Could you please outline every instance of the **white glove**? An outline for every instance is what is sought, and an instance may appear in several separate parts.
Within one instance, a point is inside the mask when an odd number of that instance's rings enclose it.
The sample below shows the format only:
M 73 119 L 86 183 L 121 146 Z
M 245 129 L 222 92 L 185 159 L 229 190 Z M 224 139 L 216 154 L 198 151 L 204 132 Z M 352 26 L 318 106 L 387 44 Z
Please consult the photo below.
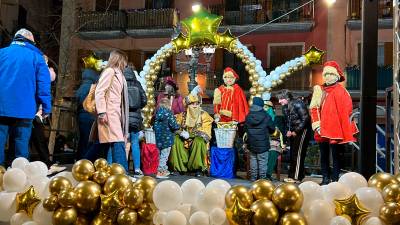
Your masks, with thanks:
M 320 135 L 320 127 L 318 127 L 315 131 Z
M 138 139 L 141 140 L 144 138 L 144 132 L 143 131 L 139 131 L 138 135 Z
M 214 117 L 215 124 L 216 122 L 217 124 L 220 120 L 220 116 L 216 114 Z
M 232 122 L 234 125 L 238 125 L 240 123 L 236 121 L 232 121 Z
M 185 139 L 189 139 L 190 136 L 188 132 L 186 131 L 182 131 L 180 134 L 181 137 Z

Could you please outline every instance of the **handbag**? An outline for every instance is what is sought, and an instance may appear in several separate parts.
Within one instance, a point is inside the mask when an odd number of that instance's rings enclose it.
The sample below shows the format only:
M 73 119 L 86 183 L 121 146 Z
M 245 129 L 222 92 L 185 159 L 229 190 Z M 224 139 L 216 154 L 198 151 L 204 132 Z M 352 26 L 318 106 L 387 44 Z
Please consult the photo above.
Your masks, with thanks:
M 95 99 L 95 92 L 97 85 L 97 83 L 91 85 L 88 95 L 87 95 L 82 104 L 84 110 L 91 114 L 95 116 L 97 116 L 96 106 Z M 108 96 L 109 90 L 113 82 L 115 75 L 115 70 L 109 86 L 105 94 L 106 98 Z

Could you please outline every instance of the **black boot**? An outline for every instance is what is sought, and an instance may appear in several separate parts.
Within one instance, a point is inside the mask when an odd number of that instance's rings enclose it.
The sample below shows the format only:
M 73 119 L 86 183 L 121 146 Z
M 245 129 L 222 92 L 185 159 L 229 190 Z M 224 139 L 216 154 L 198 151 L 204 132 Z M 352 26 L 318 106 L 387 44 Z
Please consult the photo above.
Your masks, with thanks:
M 323 177 L 323 179 L 321 183 L 319 184 L 322 185 L 326 185 L 330 183 L 331 182 L 329 178 L 327 177 Z

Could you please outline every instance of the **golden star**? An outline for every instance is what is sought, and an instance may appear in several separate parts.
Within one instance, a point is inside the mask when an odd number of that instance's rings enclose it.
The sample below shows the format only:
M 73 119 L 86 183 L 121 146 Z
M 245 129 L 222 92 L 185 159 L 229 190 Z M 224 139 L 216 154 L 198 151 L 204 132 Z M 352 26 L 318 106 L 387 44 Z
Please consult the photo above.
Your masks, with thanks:
M 319 49 L 314 46 L 311 46 L 311 47 L 304 55 L 307 60 L 307 64 L 309 65 L 313 65 L 322 64 L 323 58 L 323 57 L 325 53 L 324 51 Z
M 30 186 L 28 190 L 26 192 L 22 193 L 18 193 L 16 196 L 16 211 L 17 213 L 23 211 L 27 213 L 27 215 L 31 217 L 35 208 L 40 202 L 41 200 L 37 197 L 33 186 Z
M 217 45 L 218 47 L 228 49 L 226 50 L 231 50 L 231 44 L 235 42 L 236 41 L 236 37 L 232 35 L 232 34 L 228 28 L 224 33 L 220 34 L 217 34 Z
M 172 41 L 174 48 L 175 52 L 177 53 L 182 50 L 190 48 L 189 47 L 189 39 L 185 37 L 181 32 L 176 38 L 172 40 Z
M 354 194 L 348 198 L 340 200 L 334 200 L 336 212 L 337 215 L 346 215 L 350 217 L 353 225 L 360 225 L 363 220 L 370 214 L 370 211 L 364 208 L 360 203 L 360 202 L 355 194 Z
M 92 54 L 89 55 L 89 56 L 82 58 L 82 60 L 84 63 L 84 68 L 87 69 L 92 69 L 97 70 L 99 69 L 97 65 L 98 59 Z
M 227 217 L 228 220 L 231 225 L 250 225 L 250 222 L 252 217 L 254 213 L 251 209 L 245 208 L 240 202 L 238 198 L 237 197 L 234 201 L 234 202 L 230 209 L 226 209 L 226 213 Z
M 120 212 L 123 208 L 123 204 L 119 199 L 118 193 L 119 195 L 119 190 L 115 190 L 115 191 L 108 195 L 101 195 L 101 205 L 100 212 L 106 215 L 114 221 L 117 217 Z
M 185 19 L 181 22 L 186 29 L 189 40 L 190 47 L 195 45 L 212 44 L 216 44 L 217 41 L 216 38 L 217 31 L 222 19 L 222 16 L 218 16 L 214 14 L 209 13 L 209 12 L 202 8 L 191 16 Z

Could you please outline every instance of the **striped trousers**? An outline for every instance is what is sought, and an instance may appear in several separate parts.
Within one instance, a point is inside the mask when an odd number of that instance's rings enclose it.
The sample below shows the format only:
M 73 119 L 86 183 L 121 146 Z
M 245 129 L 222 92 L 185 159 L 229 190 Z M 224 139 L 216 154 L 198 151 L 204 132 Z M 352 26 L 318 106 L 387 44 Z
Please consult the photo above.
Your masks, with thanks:
M 289 138 L 290 144 L 290 165 L 288 177 L 300 181 L 304 179 L 305 175 L 304 166 L 304 162 L 306 155 L 307 150 L 311 135 L 311 128 L 307 128 L 298 133 L 297 132 L 295 137 L 291 137 Z

